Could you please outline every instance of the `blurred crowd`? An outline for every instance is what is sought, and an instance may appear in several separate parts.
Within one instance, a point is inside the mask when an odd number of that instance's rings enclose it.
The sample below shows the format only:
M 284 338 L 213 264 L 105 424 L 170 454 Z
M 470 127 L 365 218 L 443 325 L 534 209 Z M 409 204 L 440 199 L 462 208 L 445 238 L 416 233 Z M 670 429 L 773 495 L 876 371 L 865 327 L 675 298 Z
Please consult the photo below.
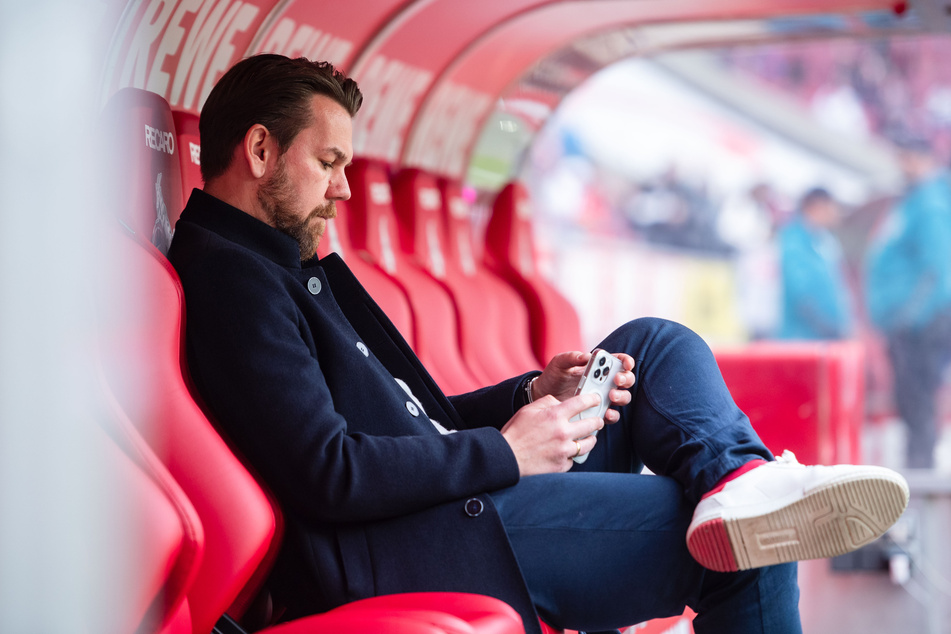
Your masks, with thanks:
M 842 40 L 830 45 L 773 45 L 766 47 L 738 47 L 719 50 L 718 57 L 723 65 L 752 77 L 802 101 L 823 125 L 855 136 L 888 135 L 895 129 L 909 130 L 915 134 L 930 139 L 937 158 L 946 163 L 951 159 L 951 63 L 951 39 L 939 37 L 909 37 L 874 40 Z

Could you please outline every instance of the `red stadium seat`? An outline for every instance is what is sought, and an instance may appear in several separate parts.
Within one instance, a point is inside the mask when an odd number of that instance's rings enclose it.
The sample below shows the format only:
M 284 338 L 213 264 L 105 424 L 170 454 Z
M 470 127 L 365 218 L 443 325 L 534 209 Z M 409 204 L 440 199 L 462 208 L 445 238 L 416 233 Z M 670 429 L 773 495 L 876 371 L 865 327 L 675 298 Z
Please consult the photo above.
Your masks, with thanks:
M 392 202 L 392 193 L 386 169 L 382 164 L 361 159 L 354 162 L 348 171 L 352 197 L 348 206 L 351 211 L 350 222 L 350 237 L 354 248 L 367 252 L 375 264 L 400 283 L 406 291 L 413 314 L 414 326 L 414 350 L 442 389 L 449 394 L 468 392 L 484 385 L 466 364 L 459 349 L 455 307 L 445 287 L 422 268 L 401 246 L 397 230 L 397 221 Z
M 196 631 L 210 631 L 222 614 L 238 599 L 276 544 L 278 519 L 267 496 L 206 419 L 187 386 L 183 374 L 183 295 L 175 273 L 164 256 L 136 236 L 111 244 L 116 260 L 113 291 L 113 313 L 104 325 L 104 366 L 109 384 L 122 409 L 183 490 L 197 511 L 206 536 L 204 554 L 187 597 Z
M 201 189 L 204 183 L 200 170 L 200 150 L 199 117 L 191 112 L 173 111 L 173 118 L 177 138 L 179 159 L 181 168 L 184 198 L 187 199 L 193 189 Z
M 485 267 L 474 237 L 469 207 L 463 198 L 459 182 L 442 179 L 440 183 L 443 204 L 442 213 L 445 226 L 445 247 L 448 282 L 466 308 L 459 314 L 464 351 L 471 350 L 473 354 L 479 354 L 482 350 L 478 343 L 483 331 L 497 338 L 497 345 L 507 362 L 508 376 L 539 368 L 540 364 L 531 347 L 529 315 L 524 301 L 511 285 Z
M 539 367 L 532 354 L 529 360 L 520 364 L 513 361 L 520 350 L 528 349 L 528 321 L 525 306 L 510 287 L 500 280 L 471 266 L 465 269 L 457 258 L 451 257 L 444 221 L 444 202 L 438 180 L 433 176 L 414 167 L 399 172 L 393 180 L 394 207 L 398 216 L 401 246 L 423 268 L 446 287 L 455 305 L 460 348 L 467 364 L 484 383 L 494 383 Z M 510 354 L 505 347 L 510 339 L 516 339 L 515 348 Z M 502 306 L 504 301 L 514 296 L 515 304 Z
M 860 342 L 761 342 L 738 348 L 717 349 L 715 353 L 722 374 L 736 403 L 749 417 L 758 434 L 773 452 L 791 449 L 802 463 L 811 464 L 858 463 L 862 461 L 860 442 L 864 413 L 864 353 Z
M 103 467 L 119 488 L 118 500 L 112 501 L 123 513 L 124 526 L 133 528 L 133 536 L 119 543 L 133 552 L 119 552 L 116 560 L 135 563 L 132 570 L 113 569 L 105 589 L 107 596 L 123 597 L 110 611 L 109 620 L 116 632 L 160 632 L 164 634 L 190 634 L 192 630 L 187 596 L 204 544 L 202 527 L 194 509 L 182 490 L 140 437 L 107 390 L 102 392 L 104 412 L 102 427 L 94 430 L 94 449 L 101 449 Z
M 579 318 L 572 304 L 552 286 L 539 272 L 537 268 L 531 224 L 528 194 L 523 186 L 516 181 L 505 186 L 497 196 L 486 230 L 484 259 L 488 267 L 507 281 L 520 293 L 528 308 L 531 321 L 531 341 L 533 350 L 540 363 L 544 366 L 557 352 L 583 349 Z
M 115 94 L 107 105 L 102 117 L 108 152 L 107 164 L 115 177 L 119 219 L 137 234 L 146 237 L 164 254 L 167 250 L 175 223 L 184 205 L 179 148 L 172 113 L 166 101 L 154 93 L 126 87 Z M 136 174 L 137 178 L 128 178 L 128 174 Z
M 337 218 L 327 221 L 327 228 L 324 236 L 318 245 L 317 252 L 321 258 L 332 252 L 337 253 L 347 264 L 350 269 L 411 346 L 413 346 L 413 316 L 407 296 L 401 285 L 368 260 L 365 252 L 359 252 L 351 247 L 348 228 L 350 212 L 347 203 L 337 202 Z

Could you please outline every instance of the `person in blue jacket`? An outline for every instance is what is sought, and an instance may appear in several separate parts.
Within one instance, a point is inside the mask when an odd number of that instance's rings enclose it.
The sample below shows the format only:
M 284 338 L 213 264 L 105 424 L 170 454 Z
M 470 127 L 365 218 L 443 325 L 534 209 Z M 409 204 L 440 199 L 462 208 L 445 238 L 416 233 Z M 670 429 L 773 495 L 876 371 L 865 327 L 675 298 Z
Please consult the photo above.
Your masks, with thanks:
M 268 585 L 287 618 L 322 611 L 359 598 L 410 591 L 462 591 L 500 597 L 520 612 L 528 634 L 540 634 L 538 616 L 559 627 L 601 632 L 694 608 L 696 633 L 800 634 L 795 560 L 845 553 L 881 535 L 904 510 L 909 490 L 901 476 L 887 469 L 865 466 L 803 466 L 788 454 L 775 460 L 731 398 L 708 346 L 691 330 L 667 320 L 638 318 L 620 327 L 598 346 L 615 354 L 623 366 L 607 396 L 611 407 L 604 416 L 572 417 L 599 403 L 598 395 L 574 395 L 590 352 L 557 353 L 545 367 L 466 394 L 444 395 L 388 318 L 335 253 L 318 260 L 314 250 L 337 203 L 350 197 L 346 169 L 353 157 L 352 119 L 363 100 L 355 82 L 325 63 L 262 54 L 241 61 L 225 74 L 210 93 L 200 116 L 202 190 L 194 190 L 176 226 L 168 256 L 181 278 L 187 310 L 186 347 L 189 370 L 199 394 L 220 427 L 272 490 L 283 511 L 286 533 Z M 639 474 L 644 464 L 657 475 Z
M 799 213 L 781 230 L 779 238 L 781 257 L 782 285 L 782 321 L 779 336 L 784 339 L 841 339 L 849 336 L 853 327 L 853 308 L 844 268 L 844 259 L 840 243 L 831 230 L 840 220 L 840 208 L 837 202 L 825 188 L 813 188 L 803 196 L 799 206 Z
M 947 171 L 938 164 L 927 141 L 919 137 L 905 136 L 896 141 L 898 155 L 907 183 L 905 192 L 878 228 L 870 245 L 867 261 L 866 296 L 870 320 L 886 337 L 893 374 L 896 407 L 908 430 L 907 466 L 925 468 L 933 466 L 938 424 L 936 417 L 936 394 L 951 352 L 951 185 Z

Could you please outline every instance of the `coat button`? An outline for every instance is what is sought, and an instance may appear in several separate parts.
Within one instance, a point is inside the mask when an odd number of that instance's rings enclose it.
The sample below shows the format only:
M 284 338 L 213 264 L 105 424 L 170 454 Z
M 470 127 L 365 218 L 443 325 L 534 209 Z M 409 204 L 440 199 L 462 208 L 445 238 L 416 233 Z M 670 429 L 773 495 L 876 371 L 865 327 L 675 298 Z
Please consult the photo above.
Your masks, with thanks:
M 419 410 L 416 404 L 412 401 L 406 401 L 405 406 L 408 411 L 412 416 L 417 417 L 419 416 Z
M 311 277 L 307 283 L 307 288 L 311 294 L 316 295 L 320 293 L 322 286 L 319 278 L 315 277 Z
M 357 342 L 356 346 L 361 353 L 366 357 L 370 356 L 369 355 L 369 351 L 367 346 L 362 342 Z
M 479 498 L 469 498 L 465 504 L 465 512 L 470 517 L 478 517 L 484 511 L 484 504 Z

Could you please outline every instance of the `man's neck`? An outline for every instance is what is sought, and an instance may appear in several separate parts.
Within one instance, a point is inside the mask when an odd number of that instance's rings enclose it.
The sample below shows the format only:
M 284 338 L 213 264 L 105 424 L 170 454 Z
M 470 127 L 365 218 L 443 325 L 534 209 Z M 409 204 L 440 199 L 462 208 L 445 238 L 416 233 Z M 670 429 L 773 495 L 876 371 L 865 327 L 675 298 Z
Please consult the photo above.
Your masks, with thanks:
M 232 179 L 227 173 L 205 184 L 203 188 L 204 192 L 232 206 L 265 223 L 270 224 L 261 209 L 257 196 L 257 191 L 247 181 Z

